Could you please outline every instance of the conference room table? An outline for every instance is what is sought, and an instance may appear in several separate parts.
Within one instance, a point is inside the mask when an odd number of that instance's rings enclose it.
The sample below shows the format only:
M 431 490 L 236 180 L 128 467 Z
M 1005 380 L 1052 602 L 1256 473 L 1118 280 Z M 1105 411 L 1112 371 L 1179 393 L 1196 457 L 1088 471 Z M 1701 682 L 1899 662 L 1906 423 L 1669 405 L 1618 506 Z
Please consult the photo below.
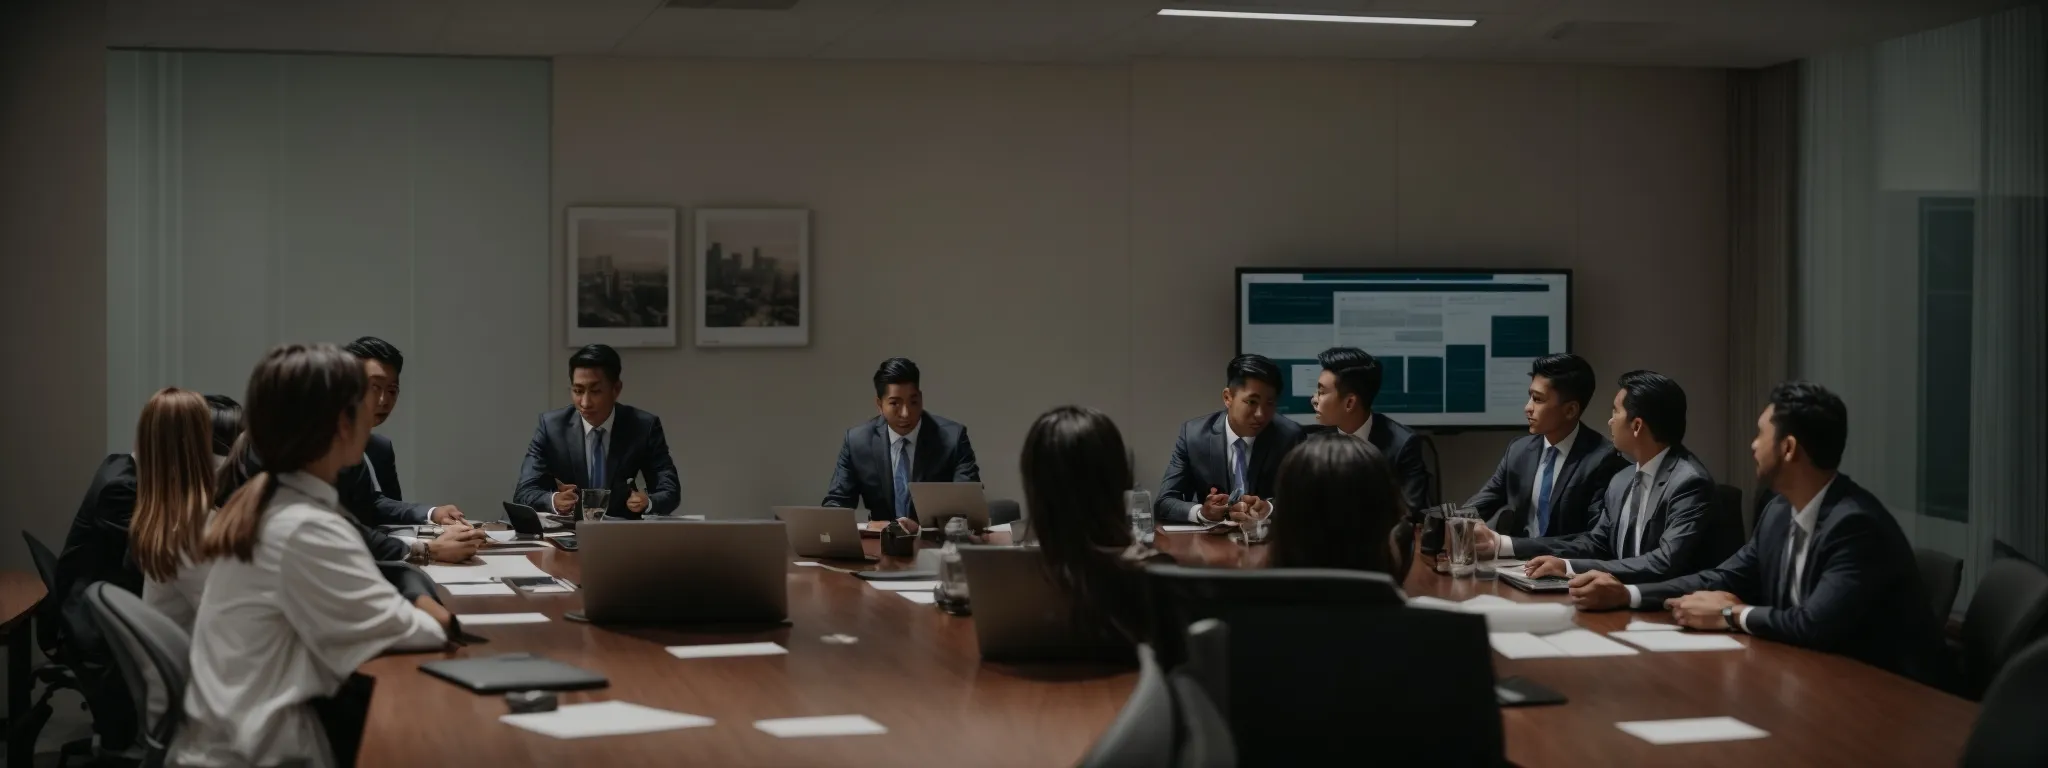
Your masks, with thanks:
M 1073 765 L 1112 722 L 1136 682 L 1136 670 L 1096 664 L 998 664 L 979 661 L 972 618 L 952 616 L 841 572 L 791 563 L 789 569 L 787 627 L 603 627 L 563 620 L 563 612 L 580 609 L 580 593 L 445 598 L 456 614 L 540 612 L 546 623 L 468 627 L 467 632 L 488 640 L 442 652 L 383 656 L 361 668 L 377 680 L 359 761 L 365 765 L 595 765 L 687 762 L 706 765 Z M 1654 653 L 1602 658 L 1491 659 L 1498 676 L 1524 676 L 1568 696 L 1566 705 L 1503 709 L 1507 757 L 1522 766 L 1663 765 L 1952 765 L 1960 757 L 1977 705 L 1853 660 L 1740 635 L 1741 651 Z M 428 660 L 532 652 L 604 674 L 608 688 L 560 694 L 561 704 L 614 700 L 713 718 L 714 726 L 636 735 L 559 740 L 497 722 L 509 710 L 502 697 L 471 693 L 416 669 Z M 1654 746 L 1616 728 L 1618 721 L 1733 716 L 1771 734 L 1757 740 Z M 1262 561 L 1264 546 L 1244 548 L 1224 537 L 1195 533 L 1160 533 L 1157 546 L 1183 563 L 1237 568 Z M 1498 581 L 1448 578 L 1419 562 L 1405 581 L 1407 593 L 1459 600 L 1486 594 L 1521 602 L 1561 601 L 1563 596 L 1526 594 Z M 780 739 L 752 727 L 760 719 L 863 714 L 889 729 L 886 735 Z M 678 660 L 664 646 L 761 641 L 780 643 L 788 655 Z M 1630 620 L 1669 621 L 1663 614 L 1622 612 L 1576 613 L 1578 626 L 1601 632 L 1621 630 Z M 577 583 L 579 554 L 550 549 L 525 555 L 546 572 Z M 682 600 L 717 584 L 649 584 Z M 882 558 L 881 569 L 909 568 L 909 559 Z M 1007 543 L 1007 533 L 990 533 L 990 543 Z
M 0 637 L 4 637 L 7 648 L 7 711 L 5 725 L 9 734 L 17 718 L 26 716 L 29 710 L 33 684 L 32 668 L 34 612 L 46 595 L 45 587 L 36 572 L 0 569 Z M 34 744 L 9 739 L 5 751 L 7 765 L 29 765 L 33 760 Z

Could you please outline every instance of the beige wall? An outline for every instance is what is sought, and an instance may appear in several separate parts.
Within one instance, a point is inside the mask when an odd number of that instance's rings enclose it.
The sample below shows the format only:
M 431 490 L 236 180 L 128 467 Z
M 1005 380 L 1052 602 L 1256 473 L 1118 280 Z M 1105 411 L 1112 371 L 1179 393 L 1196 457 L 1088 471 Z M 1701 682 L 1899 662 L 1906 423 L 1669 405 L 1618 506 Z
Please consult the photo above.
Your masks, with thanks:
M 690 345 L 626 352 L 626 399 L 665 417 L 692 511 L 721 516 L 760 516 L 771 503 L 812 503 L 823 491 L 843 428 L 873 414 L 868 375 L 882 357 L 910 355 L 924 367 L 928 409 L 968 423 L 993 494 L 1017 496 L 1017 449 L 1032 417 L 1051 406 L 1078 401 L 1110 412 L 1137 454 L 1141 484 L 1155 486 L 1179 421 L 1217 407 L 1221 367 L 1233 352 L 1233 266 L 1380 266 L 1561 267 L 1575 269 L 1574 342 L 1608 381 L 1627 368 L 1650 367 L 1676 376 L 1692 399 L 1693 448 L 1723 472 L 1727 348 L 1725 81 L 1720 71 L 1364 62 L 1160 61 L 1094 66 L 568 59 L 556 60 L 553 201 L 556 214 L 551 336 L 561 368 L 561 208 L 568 205 L 789 206 L 813 209 L 813 345 L 799 350 L 700 350 Z M 1491 471 L 1510 433 L 1440 437 L 1447 498 L 1462 499 Z
M 31 0 L 0 4 L 0 318 L 0 343 L 13 363 L 8 375 L 0 378 L 0 401 L 8 405 L 0 426 L 9 496 L 0 507 L 0 567 L 26 569 L 31 564 L 16 529 L 27 529 L 54 549 L 59 547 L 84 490 L 104 452 L 106 347 L 104 3 Z

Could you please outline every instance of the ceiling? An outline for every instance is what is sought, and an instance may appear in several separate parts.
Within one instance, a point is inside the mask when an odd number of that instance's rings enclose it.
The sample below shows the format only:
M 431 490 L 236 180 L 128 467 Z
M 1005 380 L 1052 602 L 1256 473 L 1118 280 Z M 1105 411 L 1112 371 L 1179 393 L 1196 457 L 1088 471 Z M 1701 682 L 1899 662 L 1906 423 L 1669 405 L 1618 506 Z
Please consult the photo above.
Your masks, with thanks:
M 1261 57 L 1531 61 L 1755 68 L 1944 25 L 2019 4 L 2013 0 L 1214 0 L 1174 4 L 1161 0 L 799 0 L 788 10 L 669 9 L 662 0 L 108 0 L 109 42 L 115 47 L 470 55 L 555 56 L 571 55 L 1079 62 L 1119 61 L 1139 57 Z M 1156 11 L 1164 7 L 1477 18 L 1471 29 L 1158 17 Z

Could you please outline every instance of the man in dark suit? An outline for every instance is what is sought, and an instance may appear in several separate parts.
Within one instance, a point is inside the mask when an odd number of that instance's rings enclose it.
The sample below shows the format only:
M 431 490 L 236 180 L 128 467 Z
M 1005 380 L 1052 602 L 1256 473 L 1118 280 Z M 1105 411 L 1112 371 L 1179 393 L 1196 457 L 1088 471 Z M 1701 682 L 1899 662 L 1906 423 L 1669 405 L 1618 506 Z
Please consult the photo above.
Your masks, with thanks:
M 1574 579 L 1572 591 L 1583 606 L 1669 610 L 1677 623 L 1700 631 L 1743 631 L 1763 638 L 1844 655 L 1939 687 L 1950 677 L 1939 619 L 1930 611 L 1911 545 L 1883 503 L 1838 470 L 1848 431 L 1846 405 L 1827 389 L 1804 381 L 1778 385 L 1760 417 L 1752 449 L 1759 485 L 1776 493 L 1752 539 L 1719 567 L 1664 581 L 1636 586 L 1623 585 L 1604 572 L 1586 573 Z
M 1581 424 L 1598 382 L 1591 364 L 1575 354 L 1558 354 L 1539 358 L 1532 364 L 1525 413 L 1531 435 L 1511 443 L 1492 476 L 1464 505 L 1480 512 L 1489 528 L 1531 538 L 1576 534 L 1591 529 L 1604 510 L 1608 480 L 1629 463 L 1600 432 Z
M 1305 429 L 1290 418 L 1275 418 L 1282 376 L 1276 363 L 1260 355 L 1241 355 L 1228 363 L 1222 410 L 1184 422 L 1168 462 L 1155 505 L 1155 515 L 1162 520 L 1211 524 L 1230 518 L 1233 512 L 1243 514 L 1269 500 L 1281 459 L 1304 438 Z M 1239 497 L 1236 507 L 1231 506 L 1232 497 Z
M 820 506 L 844 507 L 865 506 L 872 521 L 902 520 L 906 529 L 916 531 L 916 513 L 906 486 L 912 482 L 980 482 L 979 469 L 965 426 L 924 411 L 919 369 L 913 361 L 899 357 L 883 361 L 873 376 L 878 416 L 847 430 L 830 484 Z
M 1382 367 L 1376 358 L 1359 348 L 1337 346 L 1317 355 L 1322 368 L 1311 403 L 1320 424 L 1336 429 L 1339 433 L 1369 442 L 1389 460 L 1411 515 L 1432 505 L 1432 478 L 1422 455 L 1422 441 L 1412 430 L 1384 414 L 1377 414 L 1371 409 L 1382 383 Z
M 542 414 L 522 465 L 513 500 L 540 510 L 570 515 L 578 511 L 579 489 L 596 488 L 610 489 L 606 515 L 638 520 L 642 515 L 670 515 L 680 506 L 680 484 L 659 417 L 617 402 L 623 388 L 620 355 L 609 346 L 594 344 L 580 349 L 570 360 L 572 406 Z M 632 487 L 631 481 L 644 473 L 649 487 Z
M 467 524 L 463 514 L 457 506 L 408 503 L 404 501 L 395 464 L 395 450 L 389 438 L 373 433 L 366 447 L 363 464 L 344 469 L 337 479 L 337 484 L 367 484 L 370 489 L 369 497 L 374 513 L 370 523 L 383 525 L 440 524 Z M 373 405 L 374 426 L 382 426 L 394 411 L 400 392 L 400 376 L 404 363 L 403 355 L 394 346 L 380 338 L 365 336 L 350 343 L 345 349 L 364 363 Z
M 1681 444 L 1686 430 L 1687 401 L 1681 386 L 1669 378 L 1651 371 L 1631 371 L 1620 378 L 1608 426 L 1617 449 L 1637 461 L 1633 470 L 1614 474 L 1604 492 L 1603 513 L 1590 530 L 1572 535 L 1522 539 L 1490 535 L 1484 526 L 1479 532 L 1480 554 L 1531 558 L 1524 572 L 1533 577 L 1564 577 L 1595 570 L 1608 572 L 1624 583 L 1655 581 L 1697 571 L 1713 564 L 1704 560 L 1715 494 L 1714 482 L 1704 465 Z

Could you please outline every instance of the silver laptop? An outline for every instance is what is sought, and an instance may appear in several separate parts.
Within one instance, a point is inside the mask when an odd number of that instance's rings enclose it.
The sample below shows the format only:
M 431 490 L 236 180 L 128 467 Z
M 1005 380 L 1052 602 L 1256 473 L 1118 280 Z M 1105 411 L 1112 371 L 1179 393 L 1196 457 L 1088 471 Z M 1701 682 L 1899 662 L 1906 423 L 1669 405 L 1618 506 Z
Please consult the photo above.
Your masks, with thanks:
M 785 524 L 790 547 L 796 555 L 810 558 L 864 560 L 870 559 L 863 550 L 857 509 L 837 507 L 786 507 L 771 507 L 774 517 Z
M 919 527 L 942 530 L 945 522 L 954 517 L 966 517 L 972 530 L 985 530 L 989 524 L 989 512 L 981 482 L 918 483 L 914 482 L 907 485 L 911 500 L 916 508 Z
M 777 521 L 748 521 L 672 522 L 604 520 L 584 522 L 579 528 L 583 615 L 593 623 L 782 622 L 787 619 L 787 543 L 784 523 Z
M 1127 660 L 1133 652 L 1133 644 L 1112 627 L 1087 618 L 1093 612 L 1077 612 L 1069 598 L 1048 576 L 1038 547 L 967 545 L 959 548 L 973 603 L 972 618 L 982 659 L 995 661 L 1076 660 Z
M 1496 573 L 1499 579 L 1514 587 L 1525 591 L 1538 593 L 1545 592 L 1563 592 L 1568 590 L 1570 579 L 1562 577 L 1551 577 L 1533 578 L 1526 576 L 1520 564 L 1497 568 Z

